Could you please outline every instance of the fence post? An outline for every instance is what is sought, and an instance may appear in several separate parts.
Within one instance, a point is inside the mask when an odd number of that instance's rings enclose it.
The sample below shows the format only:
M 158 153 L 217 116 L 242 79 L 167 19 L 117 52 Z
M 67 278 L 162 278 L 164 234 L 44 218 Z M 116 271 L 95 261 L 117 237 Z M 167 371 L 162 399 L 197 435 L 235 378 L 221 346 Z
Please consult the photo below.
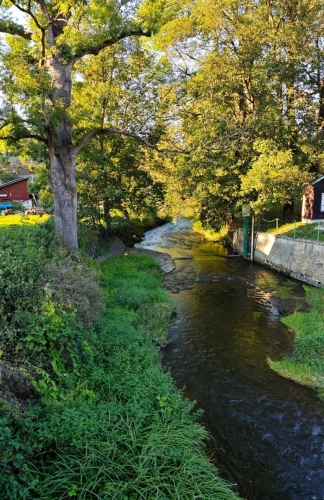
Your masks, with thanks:
M 252 263 L 254 259 L 254 236 L 255 218 L 253 214 L 252 219 L 251 237 L 251 244 L 250 259 Z
M 247 259 L 249 251 L 249 239 L 248 235 L 249 223 L 249 218 L 250 217 L 246 216 L 244 218 L 244 251 L 243 255 L 244 259 Z
M 244 223 L 243 224 L 244 243 L 243 246 L 243 255 L 244 259 L 248 259 L 249 247 L 249 237 L 248 233 L 249 225 L 249 220 L 251 209 L 250 211 L 250 206 L 246 205 L 242 205 L 242 215 Z

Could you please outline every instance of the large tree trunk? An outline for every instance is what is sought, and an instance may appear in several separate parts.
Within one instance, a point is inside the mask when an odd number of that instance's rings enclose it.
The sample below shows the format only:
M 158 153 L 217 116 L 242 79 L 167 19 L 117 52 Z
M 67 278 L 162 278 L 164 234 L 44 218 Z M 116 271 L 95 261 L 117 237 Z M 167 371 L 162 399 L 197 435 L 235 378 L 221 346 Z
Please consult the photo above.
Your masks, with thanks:
M 76 159 L 67 152 L 61 156 L 57 156 L 51 150 L 50 155 L 50 185 L 54 195 L 55 206 L 54 210 L 55 228 L 56 234 L 61 240 L 64 246 L 74 253 L 76 252 L 78 247 L 77 232 L 77 201 L 76 178 Z
M 50 184 L 54 197 L 55 206 L 54 210 L 55 228 L 56 234 L 61 240 L 64 246 L 74 253 L 76 253 L 78 248 L 77 231 L 77 201 L 76 178 L 76 155 L 73 145 L 73 131 L 72 124 L 68 116 L 67 111 L 71 104 L 71 94 L 72 80 L 71 75 L 73 63 L 63 64 L 60 54 L 55 54 L 52 58 L 49 66 L 55 90 L 52 97 L 54 109 L 63 114 L 59 123 L 55 124 L 48 123 L 47 129 L 48 133 L 48 150 L 50 161 Z

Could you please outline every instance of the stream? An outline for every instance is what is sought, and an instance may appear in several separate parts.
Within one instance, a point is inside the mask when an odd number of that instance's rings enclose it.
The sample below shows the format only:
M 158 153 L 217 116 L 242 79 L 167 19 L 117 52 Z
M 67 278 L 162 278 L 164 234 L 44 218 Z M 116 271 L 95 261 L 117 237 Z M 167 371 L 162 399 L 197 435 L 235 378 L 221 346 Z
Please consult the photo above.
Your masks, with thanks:
M 205 410 L 200 420 L 211 435 L 208 451 L 221 476 L 229 481 L 242 498 L 250 500 L 324 500 L 324 406 L 313 391 L 281 377 L 269 368 L 266 358 L 279 359 L 291 351 L 293 334 L 279 319 L 295 311 L 305 309 L 303 285 L 255 263 L 248 262 L 239 257 L 227 258 L 223 246 L 203 240 L 202 236 L 191 230 L 189 222 L 180 217 L 175 224 L 170 223 L 146 233 L 144 241 L 137 246 L 168 253 L 175 260 L 176 268 L 173 272 L 165 275 L 165 286 L 175 304 L 177 313 L 169 329 L 169 343 L 163 350 L 163 362 L 186 397 L 196 401 L 196 407 Z

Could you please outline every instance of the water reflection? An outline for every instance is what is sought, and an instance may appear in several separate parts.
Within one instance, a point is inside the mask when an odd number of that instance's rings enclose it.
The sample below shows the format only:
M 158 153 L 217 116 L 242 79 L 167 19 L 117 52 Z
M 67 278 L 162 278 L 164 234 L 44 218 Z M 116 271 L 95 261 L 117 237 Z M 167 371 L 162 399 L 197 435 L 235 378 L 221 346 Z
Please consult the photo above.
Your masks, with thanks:
M 177 315 L 169 330 L 170 345 L 165 349 L 164 359 L 179 387 L 184 388 L 186 396 L 197 401 L 198 406 L 204 409 L 203 423 L 212 435 L 210 449 L 215 463 L 223 476 L 237 485 L 237 489 L 243 498 L 254 500 L 324 500 L 324 407 L 312 391 L 280 377 L 269 368 L 266 357 L 279 358 L 291 348 L 292 334 L 280 321 L 281 316 L 303 306 L 303 285 L 255 264 L 246 262 L 239 258 L 225 258 L 222 247 L 203 241 L 187 227 L 170 225 L 148 235 L 144 246 L 165 251 L 177 258 L 175 271 L 166 276 L 165 284 L 177 307 Z M 189 260 L 182 257 L 195 257 Z

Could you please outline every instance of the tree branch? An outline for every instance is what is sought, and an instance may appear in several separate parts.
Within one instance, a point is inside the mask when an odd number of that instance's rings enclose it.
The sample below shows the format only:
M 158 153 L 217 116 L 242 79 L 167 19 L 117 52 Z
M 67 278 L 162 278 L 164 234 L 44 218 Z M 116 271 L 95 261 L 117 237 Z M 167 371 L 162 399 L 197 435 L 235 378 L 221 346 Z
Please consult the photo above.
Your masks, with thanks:
M 47 144 L 47 140 L 43 137 L 36 134 L 27 134 L 25 135 L 20 137 L 8 136 L 1 136 L 0 134 L 0 141 L 7 141 L 15 143 L 19 142 L 20 140 L 29 139 L 35 139 L 46 144 Z
M 24 13 L 28 15 L 32 18 L 36 25 L 40 30 L 42 30 L 44 29 L 39 23 L 36 17 L 31 10 L 31 0 L 28 0 L 28 8 L 26 9 L 24 8 L 20 5 L 14 0 L 10 0 L 11 3 L 19 10 Z
M 28 32 L 25 31 L 23 27 L 11 21 L 4 21 L 0 22 L 0 33 L 3 33 L 21 37 L 27 40 L 31 40 L 32 38 L 32 33 Z
M 0 131 L 8 125 L 8 121 L 2 118 L 0 118 L 0 121 L 4 123 L 0 125 Z
M 134 138 L 145 145 L 158 152 L 176 153 L 180 154 L 184 154 L 189 155 L 193 150 L 171 149 L 165 148 L 161 149 L 156 146 L 143 137 L 139 135 L 134 132 L 129 131 L 125 129 L 121 129 L 112 127 L 107 129 L 94 129 L 90 131 L 82 137 L 78 144 L 73 147 L 73 154 L 77 155 L 82 148 L 88 142 L 93 138 L 100 135 L 109 135 L 116 134 Z
M 49 23 L 51 19 L 45 2 L 44 0 L 38 0 L 37 2 L 46 18 Z
M 150 37 L 152 36 L 150 32 L 145 32 L 141 30 L 136 30 L 134 31 L 124 32 L 117 36 L 108 40 L 104 41 L 95 47 L 87 47 L 83 49 L 79 49 L 74 59 L 74 63 L 81 59 L 85 55 L 98 55 L 100 51 L 101 51 L 105 48 L 113 45 L 126 38 L 133 36 L 139 36 Z

